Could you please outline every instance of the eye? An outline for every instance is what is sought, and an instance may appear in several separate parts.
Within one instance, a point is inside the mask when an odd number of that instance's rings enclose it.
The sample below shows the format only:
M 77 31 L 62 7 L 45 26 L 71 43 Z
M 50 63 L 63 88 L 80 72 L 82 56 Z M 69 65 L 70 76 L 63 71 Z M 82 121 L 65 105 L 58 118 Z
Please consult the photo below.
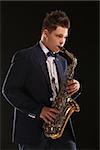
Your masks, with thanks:
M 62 38 L 64 36 L 60 35 L 56 35 L 57 37 Z

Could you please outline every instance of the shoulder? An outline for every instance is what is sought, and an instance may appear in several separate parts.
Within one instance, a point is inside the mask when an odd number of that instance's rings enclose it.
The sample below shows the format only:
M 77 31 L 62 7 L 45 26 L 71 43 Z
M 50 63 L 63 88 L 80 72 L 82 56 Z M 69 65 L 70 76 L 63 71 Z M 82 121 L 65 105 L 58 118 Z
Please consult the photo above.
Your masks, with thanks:
M 13 55 L 11 62 L 18 60 L 25 60 L 26 59 L 27 60 L 28 59 L 36 53 L 37 53 L 37 50 L 41 48 L 40 47 L 38 43 L 34 44 L 36 45 L 30 47 L 19 50 L 16 51 Z

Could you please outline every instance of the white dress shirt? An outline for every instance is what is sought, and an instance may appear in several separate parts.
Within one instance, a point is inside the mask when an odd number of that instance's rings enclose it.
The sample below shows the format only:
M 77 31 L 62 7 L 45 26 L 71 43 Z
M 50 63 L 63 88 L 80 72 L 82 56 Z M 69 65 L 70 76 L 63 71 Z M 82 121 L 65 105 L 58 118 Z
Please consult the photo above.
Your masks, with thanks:
M 57 97 L 57 93 L 59 90 L 59 85 L 58 78 L 57 69 L 54 61 L 55 59 L 55 57 L 50 56 L 46 58 L 48 59 L 46 61 L 49 74 L 51 86 L 53 98 L 49 99 L 52 101 L 53 100 L 54 102 L 56 95 Z M 41 41 L 39 42 L 42 49 L 46 56 L 47 56 L 47 54 L 49 51 Z

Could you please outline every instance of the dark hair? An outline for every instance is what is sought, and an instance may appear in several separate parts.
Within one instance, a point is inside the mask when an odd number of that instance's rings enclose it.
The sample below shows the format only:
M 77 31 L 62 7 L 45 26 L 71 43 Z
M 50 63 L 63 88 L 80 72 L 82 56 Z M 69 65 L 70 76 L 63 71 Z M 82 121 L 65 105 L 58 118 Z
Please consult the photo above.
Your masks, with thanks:
M 43 21 L 42 28 L 42 32 L 45 28 L 46 29 L 51 32 L 54 30 L 56 30 L 57 26 L 65 27 L 66 28 L 70 28 L 70 21 L 68 17 L 65 12 L 64 12 L 60 10 L 57 10 L 53 11 L 49 13 L 46 14 L 46 16 Z

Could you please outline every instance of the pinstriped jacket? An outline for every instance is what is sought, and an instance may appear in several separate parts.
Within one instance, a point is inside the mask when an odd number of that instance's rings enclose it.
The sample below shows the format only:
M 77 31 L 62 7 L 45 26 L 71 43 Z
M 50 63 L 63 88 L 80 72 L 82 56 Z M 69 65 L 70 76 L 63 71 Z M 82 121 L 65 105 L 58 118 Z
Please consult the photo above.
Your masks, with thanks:
M 13 106 L 14 110 L 13 128 L 12 135 L 12 141 L 16 143 L 29 144 L 37 144 L 41 141 L 41 137 L 43 133 L 43 127 L 42 129 L 43 122 L 44 121 L 39 118 L 39 115 L 44 105 L 45 106 L 51 106 L 51 103 L 50 98 L 52 97 L 52 93 L 50 83 L 49 75 L 47 70 L 46 59 L 45 55 L 40 46 L 38 42 L 37 44 L 32 47 L 18 51 L 15 53 L 12 59 L 10 67 L 7 74 L 2 88 L 2 92 L 6 100 Z M 57 56 L 59 63 L 58 61 L 62 74 L 63 75 L 60 75 L 58 70 L 59 82 L 64 79 L 64 72 L 66 71 L 67 65 L 66 60 L 58 54 Z M 65 133 L 67 129 L 71 131 L 70 132 L 74 138 L 74 134 L 71 122 L 71 120 L 70 119 L 67 128 L 66 126 Z

